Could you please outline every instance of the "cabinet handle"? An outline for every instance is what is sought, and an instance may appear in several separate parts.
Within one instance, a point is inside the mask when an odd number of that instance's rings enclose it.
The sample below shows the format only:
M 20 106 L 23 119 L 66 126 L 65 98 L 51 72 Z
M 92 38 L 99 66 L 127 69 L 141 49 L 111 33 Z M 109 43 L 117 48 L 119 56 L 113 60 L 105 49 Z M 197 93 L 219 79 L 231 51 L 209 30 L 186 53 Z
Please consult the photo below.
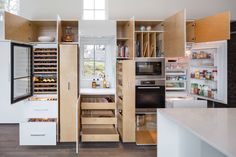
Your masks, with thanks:
M 48 109 L 36 109 L 33 111 L 48 111 Z
M 138 89 L 160 89 L 160 87 L 138 87 Z
M 39 137 L 46 136 L 45 134 L 44 134 L 30 134 L 30 136 L 34 137 L 38 137 L 41 136 Z
M 70 90 L 70 82 L 68 82 L 68 90 Z

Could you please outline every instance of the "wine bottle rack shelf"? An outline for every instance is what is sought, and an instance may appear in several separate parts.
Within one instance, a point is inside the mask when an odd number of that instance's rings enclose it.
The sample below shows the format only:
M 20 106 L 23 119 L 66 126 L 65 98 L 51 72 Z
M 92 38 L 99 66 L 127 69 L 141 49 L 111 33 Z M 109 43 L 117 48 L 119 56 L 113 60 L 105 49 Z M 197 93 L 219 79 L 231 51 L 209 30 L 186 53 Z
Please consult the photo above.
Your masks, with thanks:
M 57 70 L 58 64 L 57 59 L 58 61 L 57 53 L 57 49 L 55 48 L 38 48 L 34 49 L 34 94 L 56 94 L 57 92 Z

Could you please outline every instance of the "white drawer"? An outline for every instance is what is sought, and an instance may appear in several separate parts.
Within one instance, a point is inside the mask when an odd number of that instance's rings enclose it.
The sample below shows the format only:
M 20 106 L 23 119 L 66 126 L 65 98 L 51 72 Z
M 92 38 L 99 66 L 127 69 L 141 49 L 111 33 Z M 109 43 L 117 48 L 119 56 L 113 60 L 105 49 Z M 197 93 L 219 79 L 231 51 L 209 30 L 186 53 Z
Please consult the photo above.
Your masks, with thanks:
M 56 145 L 56 122 L 27 122 L 25 123 L 20 123 L 20 145 Z
M 58 108 L 57 101 L 31 101 L 26 109 L 25 114 L 26 117 L 24 118 L 57 118 L 58 116 Z

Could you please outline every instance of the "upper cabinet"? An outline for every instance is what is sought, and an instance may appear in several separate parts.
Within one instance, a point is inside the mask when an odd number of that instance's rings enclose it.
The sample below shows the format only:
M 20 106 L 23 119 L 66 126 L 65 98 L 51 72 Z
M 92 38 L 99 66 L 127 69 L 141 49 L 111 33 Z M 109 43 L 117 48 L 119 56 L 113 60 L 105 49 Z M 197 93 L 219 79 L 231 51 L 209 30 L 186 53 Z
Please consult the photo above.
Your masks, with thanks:
M 58 41 L 57 40 L 57 22 L 55 21 L 31 21 L 22 17 L 6 12 L 4 14 L 4 25 L 5 31 L 4 29 L 5 35 L 4 39 L 11 40 L 23 42 L 38 42 L 38 37 L 43 36 L 47 36 L 51 37 L 51 41 L 54 42 Z
M 198 20 L 192 21 L 187 22 L 187 30 L 186 28 L 187 36 L 187 42 L 197 42 L 195 43 L 203 42 L 218 41 L 222 40 L 226 40 L 230 39 L 230 12 L 227 11 L 227 12 L 220 13 L 213 16 L 211 16 L 204 18 Z
M 185 47 L 186 41 L 186 10 L 183 10 L 168 18 L 164 21 L 164 53 L 165 57 L 181 57 L 185 56 L 185 51 L 186 45 Z
M 134 25 L 134 21 L 132 20 L 128 20 L 126 21 L 117 21 L 116 24 L 116 36 L 117 42 L 116 40 L 117 46 L 117 59 L 133 59 L 134 57 L 133 48 L 133 44 L 134 36 L 133 38 Z
M 79 29 L 79 21 L 77 20 L 61 20 L 61 19 L 58 15 L 57 24 L 57 29 L 58 43 L 65 44 L 69 44 L 78 43 L 79 41 L 79 33 L 78 35 Z
M 144 21 L 144 20 L 140 21 L 136 20 L 134 24 L 135 24 L 134 36 L 135 44 L 134 48 L 135 50 L 134 56 L 137 57 L 180 57 L 185 56 L 186 33 L 186 12 L 187 11 L 183 10 L 170 17 L 163 21 L 153 20 Z

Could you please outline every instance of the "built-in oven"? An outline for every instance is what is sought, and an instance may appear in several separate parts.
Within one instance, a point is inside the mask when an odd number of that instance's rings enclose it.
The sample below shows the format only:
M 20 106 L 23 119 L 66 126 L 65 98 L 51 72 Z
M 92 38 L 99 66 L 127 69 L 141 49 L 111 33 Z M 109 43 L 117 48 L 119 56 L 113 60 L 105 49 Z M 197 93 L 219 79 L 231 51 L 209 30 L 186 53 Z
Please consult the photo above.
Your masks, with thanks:
M 140 80 L 136 80 L 136 108 L 147 108 L 145 109 L 152 108 L 165 108 L 165 80 L 152 80 L 148 79 L 142 80 L 144 79 L 138 79 Z
M 136 78 L 137 79 L 143 79 L 147 78 L 150 79 L 150 78 L 154 79 L 161 78 L 165 78 L 165 59 L 161 57 L 159 58 L 140 58 L 135 60 Z

